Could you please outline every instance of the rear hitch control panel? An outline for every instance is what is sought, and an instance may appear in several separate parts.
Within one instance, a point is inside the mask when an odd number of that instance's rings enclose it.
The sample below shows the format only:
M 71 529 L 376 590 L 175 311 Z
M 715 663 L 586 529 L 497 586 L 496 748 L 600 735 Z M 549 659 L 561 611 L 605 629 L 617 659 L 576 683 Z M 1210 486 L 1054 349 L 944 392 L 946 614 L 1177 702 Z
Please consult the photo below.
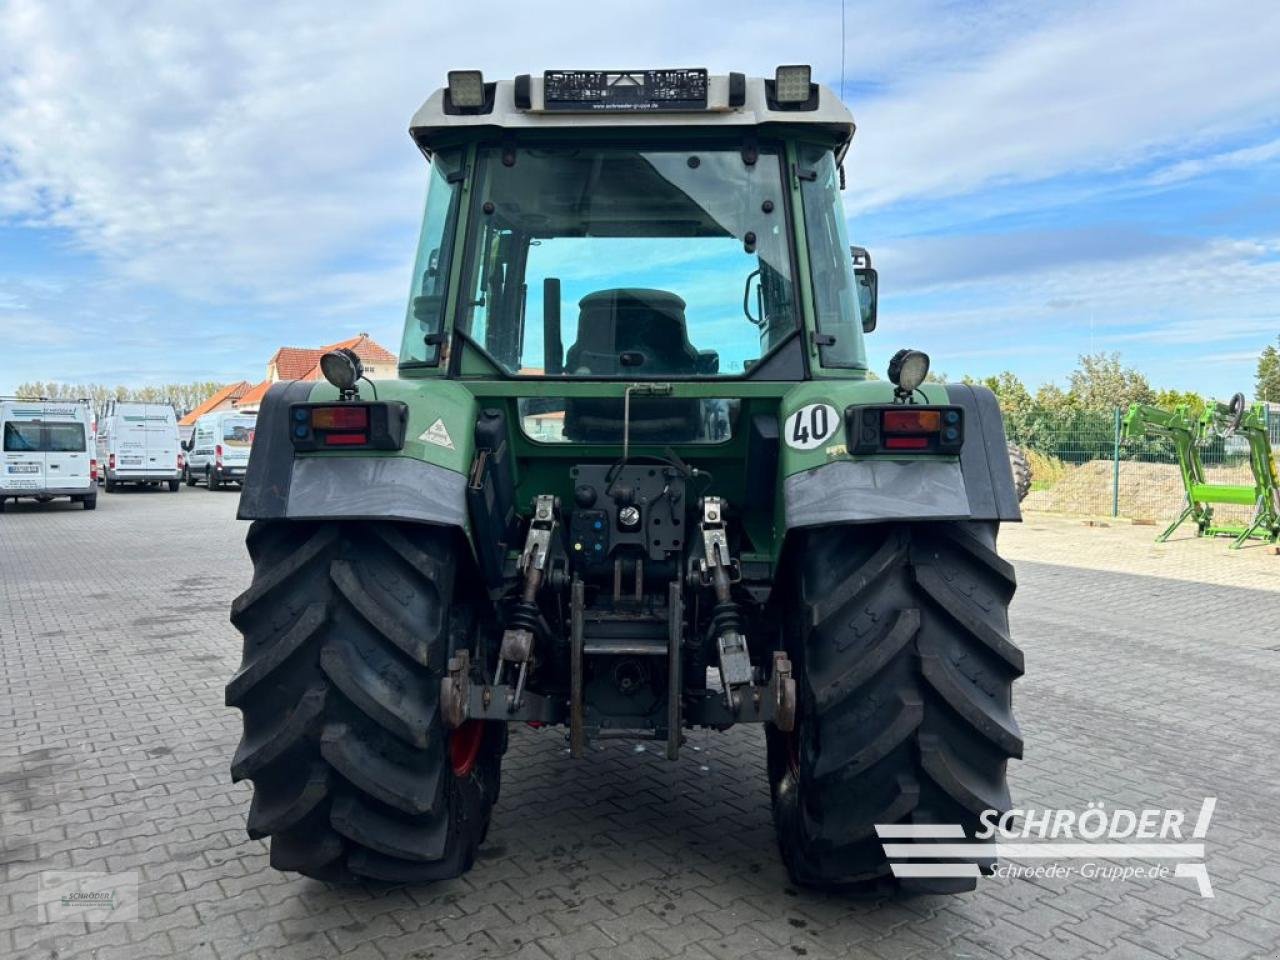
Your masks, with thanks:
M 684 477 L 676 468 L 667 465 L 631 466 L 579 465 L 571 469 L 574 487 L 567 548 L 570 566 L 591 568 L 609 564 L 620 555 L 628 554 L 654 561 L 667 561 L 681 554 L 685 545 L 686 486 Z

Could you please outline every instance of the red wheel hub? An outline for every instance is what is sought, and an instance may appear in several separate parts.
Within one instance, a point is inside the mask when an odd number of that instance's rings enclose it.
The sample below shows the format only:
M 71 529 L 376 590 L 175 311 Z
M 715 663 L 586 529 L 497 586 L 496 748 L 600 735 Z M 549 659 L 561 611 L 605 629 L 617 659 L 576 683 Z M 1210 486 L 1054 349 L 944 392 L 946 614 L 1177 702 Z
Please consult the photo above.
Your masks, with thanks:
M 459 777 L 464 777 L 470 774 L 476 763 L 484 736 L 484 725 L 482 721 L 473 719 L 465 722 L 451 733 L 448 746 L 450 763 L 454 774 Z

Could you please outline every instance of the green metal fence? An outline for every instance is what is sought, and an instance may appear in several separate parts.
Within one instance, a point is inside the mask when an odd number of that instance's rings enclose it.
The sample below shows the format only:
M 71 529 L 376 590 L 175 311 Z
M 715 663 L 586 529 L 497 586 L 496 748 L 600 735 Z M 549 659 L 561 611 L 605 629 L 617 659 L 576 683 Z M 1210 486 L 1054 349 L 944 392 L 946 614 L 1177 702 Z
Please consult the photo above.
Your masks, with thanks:
M 1110 428 L 1077 429 L 1022 438 L 1011 432 L 1009 439 L 1027 449 L 1032 462 L 1032 489 L 1022 504 L 1024 510 L 1093 516 L 1112 516 L 1161 523 L 1174 519 L 1187 501 L 1172 442 L 1156 439 L 1134 441 L 1121 439 L 1120 423 L 1123 411 L 1115 410 Z M 1253 485 L 1247 444 L 1241 437 L 1215 437 L 1199 445 L 1208 483 Z M 1246 521 L 1252 514 L 1252 508 L 1221 505 L 1214 509 L 1219 519 Z M 1280 452 L 1280 411 L 1271 409 L 1268 416 L 1268 428 L 1273 448 Z

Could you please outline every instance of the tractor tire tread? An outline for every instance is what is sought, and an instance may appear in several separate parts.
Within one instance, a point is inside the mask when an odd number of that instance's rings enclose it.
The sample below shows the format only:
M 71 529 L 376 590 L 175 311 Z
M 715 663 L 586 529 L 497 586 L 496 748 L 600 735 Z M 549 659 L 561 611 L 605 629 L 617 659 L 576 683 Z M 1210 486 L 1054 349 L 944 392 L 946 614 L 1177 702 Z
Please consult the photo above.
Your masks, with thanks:
M 255 788 L 246 826 L 251 837 L 270 840 L 272 867 L 327 881 L 423 881 L 453 877 L 470 868 L 487 829 L 499 782 L 504 731 L 487 724 L 479 759 L 469 771 L 453 769 L 438 706 L 439 682 L 454 644 L 467 643 L 476 618 L 460 614 L 479 600 L 469 591 L 475 579 L 455 575 L 455 564 L 469 562 L 454 531 L 429 526 L 374 523 L 257 521 L 246 540 L 254 570 L 253 583 L 234 601 L 231 619 L 244 636 L 243 662 L 226 687 L 226 701 L 243 713 L 244 734 L 232 763 L 233 779 L 251 779 Z

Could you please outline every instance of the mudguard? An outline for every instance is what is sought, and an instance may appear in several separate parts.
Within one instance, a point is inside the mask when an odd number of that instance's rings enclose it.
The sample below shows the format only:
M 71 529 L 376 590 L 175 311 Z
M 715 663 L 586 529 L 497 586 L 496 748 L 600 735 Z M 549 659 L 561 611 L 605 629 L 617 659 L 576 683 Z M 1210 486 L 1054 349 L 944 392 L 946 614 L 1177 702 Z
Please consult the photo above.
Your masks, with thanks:
M 870 523 L 891 520 L 1022 520 L 1008 458 L 1002 418 L 994 393 L 984 387 L 964 384 L 928 385 L 923 389 L 927 402 L 960 405 L 965 412 L 965 442 L 958 457 L 850 457 L 843 428 L 843 409 L 851 404 L 891 402 L 892 386 L 881 381 L 811 381 L 788 393 L 781 412 L 781 420 L 808 404 L 825 403 L 835 407 L 842 423 L 824 448 L 800 451 L 784 446 L 781 466 L 781 508 L 786 530 L 843 523 Z
M 326 383 L 313 381 L 284 381 L 270 388 L 259 410 L 253 444 L 238 511 L 239 519 L 390 519 L 468 528 L 465 469 L 472 456 L 475 399 L 465 388 L 442 380 L 424 381 L 378 381 L 376 387 L 380 400 L 406 400 L 410 411 L 404 451 L 300 454 L 293 449 L 288 412 L 291 403 L 337 399 L 337 390 Z

